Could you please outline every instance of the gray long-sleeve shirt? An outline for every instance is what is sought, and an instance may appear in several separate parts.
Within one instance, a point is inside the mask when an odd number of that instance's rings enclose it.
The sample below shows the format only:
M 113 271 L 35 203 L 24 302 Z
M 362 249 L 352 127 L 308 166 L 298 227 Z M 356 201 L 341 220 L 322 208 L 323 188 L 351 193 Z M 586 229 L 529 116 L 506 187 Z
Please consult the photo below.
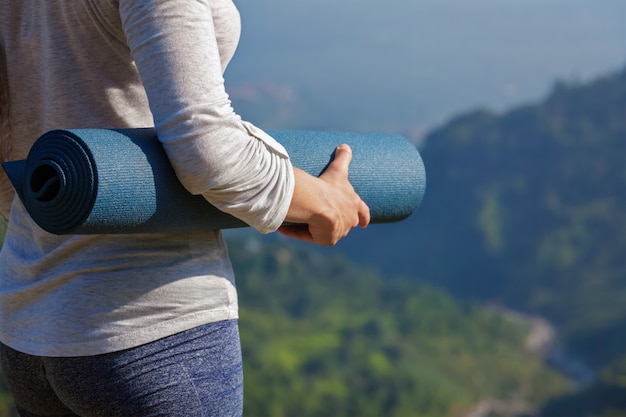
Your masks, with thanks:
M 154 126 L 181 183 L 192 193 L 203 195 L 211 204 L 243 220 L 263 233 L 273 231 L 283 222 L 293 191 L 293 173 L 287 153 L 276 141 L 260 129 L 244 121 L 233 111 L 221 77 L 239 40 L 239 15 L 231 0 L 68 0 L 0 0 L 0 41 L 6 56 L 5 69 L 8 81 L 9 113 L 2 115 L 10 128 L 0 132 L 0 155 L 4 160 L 24 158 L 33 141 L 44 132 L 56 128 L 117 128 Z M 53 236 L 43 231 L 31 220 L 3 175 L 0 179 L 0 212 L 10 216 L 6 239 L 0 255 L 0 340 L 16 349 L 41 356 L 71 356 L 92 355 L 136 346 L 207 322 L 238 317 L 234 280 L 226 249 L 219 232 L 124 235 Z

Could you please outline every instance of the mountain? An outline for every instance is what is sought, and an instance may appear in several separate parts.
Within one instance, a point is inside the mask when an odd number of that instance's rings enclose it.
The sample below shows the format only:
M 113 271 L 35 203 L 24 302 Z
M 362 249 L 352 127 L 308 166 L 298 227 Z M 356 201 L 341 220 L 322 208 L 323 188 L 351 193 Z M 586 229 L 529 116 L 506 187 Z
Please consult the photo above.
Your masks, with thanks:
M 499 304 L 546 317 L 557 325 L 561 342 L 603 375 L 600 382 L 584 394 L 587 400 L 625 396 L 626 356 L 626 253 L 626 69 L 583 84 L 557 83 L 547 98 L 540 103 L 523 106 L 501 114 L 479 109 L 459 116 L 426 137 L 422 150 L 428 178 L 428 186 L 422 207 L 406 221 L 395 225 L 377 226 L 357 232 L 338 246 L 353 259 L 375 265 L 386 273 L 402 274 L 440 286 L 462 299 Z M 571 408 L 556 401 L 550 408 L 556 415 L 593 415 L 572 413 Z M 565 402 L 570 405 L 584 397 L 576 397 Z M 558 407 L 570 411 L 557 414 Z
M 405 222 L 393 225 L 374 226 L 346 240 L 340 247 L 353 258 L 369 262 L 388 272 L 406 274 L 443 286 L 459 297 L 496 302 L 546 315 L 563 327 L 570 340 L 585 348 L 585 334 L 593 327 L 626 324 L 626 313 L 619 306 L 626 295 L 626 104 L 626 70 L 583 85 L 557 84 L 545 101 L 500 114 L 479 110 L 462 115 L 428 135 L 421 151 L 427 169 L 428 185 L 423 205 Z M 600 364 L 610 356 L 609 346 L 594 351 L 594 360 Z

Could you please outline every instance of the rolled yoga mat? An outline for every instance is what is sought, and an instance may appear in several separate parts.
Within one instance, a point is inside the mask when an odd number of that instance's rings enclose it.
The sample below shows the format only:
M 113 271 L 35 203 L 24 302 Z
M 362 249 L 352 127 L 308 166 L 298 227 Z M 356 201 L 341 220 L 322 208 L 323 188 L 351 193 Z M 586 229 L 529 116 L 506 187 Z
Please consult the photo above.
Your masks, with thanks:
M 211 206 L 202 196 L 192 195 L 179 182 L 153 129 L 91 129 L 57 130 L 46 133 L 35 142 L 25 160 L 6 162 L 3 166 L 28 212 L 37 224 L 46 231 L 56 234 L 96 234 L 207 230 L 246 227 L 245 223 Z M 293 165 L 319 177 L 331 160 L 337 146 L 345 142 L 352 147 L 353 157 L 349 170 L 349 178 L 355 190 L 370 208 L 372 223 L 396 222 L 407 217 L 421 204 L 426 184 L 424 165 L 416 148 L 403 137 L 393 135 L 280 130 L 267 132 L 287 149 Z

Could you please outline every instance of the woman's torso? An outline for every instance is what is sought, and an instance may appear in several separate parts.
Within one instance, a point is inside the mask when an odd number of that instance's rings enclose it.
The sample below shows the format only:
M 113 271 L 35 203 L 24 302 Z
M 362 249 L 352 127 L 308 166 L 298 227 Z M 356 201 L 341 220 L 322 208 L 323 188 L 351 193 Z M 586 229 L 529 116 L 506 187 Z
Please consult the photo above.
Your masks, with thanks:
M 46 233 L 35 225 L 13 193 L 6 177 L 0 177 L 0 208 L 5 216 L 12 203 L 7 235 L 0 256 L 0 340 L 18 350 L 42 356 L 83 356 L 128 348 L 208 322 L 237 317 L 237 302 L 233 276 L 225 245 L 219 232 L 174 233 L 170 234 L 56 236 Z M 145 92 L 125 41 L 116 0 L 3 0 L 0 4 L 0 40 L 5 51 L 10 96 L 9 131 L 4 131 L 0 150 L 4 159 L 23 159 L 34 140 L 46 131 L 57 128 L 115 128 L 152 126 L 153 122 Z M 238 39 L 238 15 L 231 0 L 211 0 L 211 5 L 223 66 L 230 60 Z

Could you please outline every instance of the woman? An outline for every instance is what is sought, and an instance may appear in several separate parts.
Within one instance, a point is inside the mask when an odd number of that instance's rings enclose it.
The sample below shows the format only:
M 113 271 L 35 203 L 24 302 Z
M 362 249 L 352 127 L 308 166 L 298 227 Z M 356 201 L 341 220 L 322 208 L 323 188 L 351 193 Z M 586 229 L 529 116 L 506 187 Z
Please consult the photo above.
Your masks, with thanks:
M 288 236 L 323 245 L 333 245 L 355 226 L 367 226 L 370 212 L 351 187 L 347 176 L 351 153 L 347 146 L 340 146 L 329 169 L 318 179 L 292 167 L 284 148 L 262 130 L 240 119 L 230 106 L 222 75 L 239 42 L 239 14 L 231 0 L 0 0 L 0 42 L 4 52 L 1 159 L 24 159 L 35 138 L 54 128 L 117 128 L 154 126 L 181 183 L 192 193 L 202 195 L 209 203 L 241 219 L 264 234 L 277 230 Z M 185 232 L 164 234 L 55 236 L 44 232 L 33 222 L 3 176 L 0 185 L 0 210 L 9 223 L 0 261 L 0 359 L 21 416 L 233 416 L 242 415 L 242 383 L 235 284 L 227 250 L 219 232 Z

